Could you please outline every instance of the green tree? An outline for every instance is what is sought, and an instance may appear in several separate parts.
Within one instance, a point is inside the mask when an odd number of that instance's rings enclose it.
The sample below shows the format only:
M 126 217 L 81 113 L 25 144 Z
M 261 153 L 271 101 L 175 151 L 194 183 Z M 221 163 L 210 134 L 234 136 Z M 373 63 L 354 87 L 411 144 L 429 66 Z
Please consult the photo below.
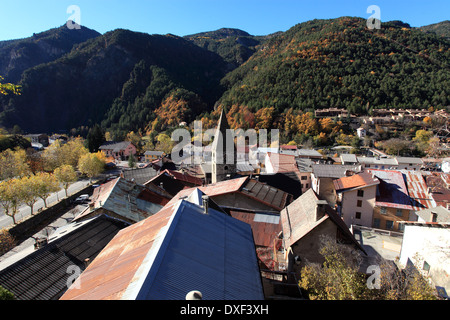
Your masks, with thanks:
M 130 154 L 128 161 L 128 164 L 129 168 L 135 168 L 136 164 L 136 160 L 133 154 Z
M 0 287 L 0 300 L 13 300 L 15 299 L 14 294 L 9 291 L 1 286 Z
M 105 134 L 105 133 L 100 126 L 101 125 L 95 124 L 93 128 L 90 129 L 86 139 L 87 145 L 89 152 L 93 153 L 98 151 L 100 146 L 106 141 Z
M 63 187 L 65 191 L 66 197 L 68 196 L 68 189 L 71 183 L 77 181 L 77 176 L 76 172 L 72 166 L 70 165 L 62 165 L 62 166 L 55 169 L 54 173 L 59 182 L 62 183 Z

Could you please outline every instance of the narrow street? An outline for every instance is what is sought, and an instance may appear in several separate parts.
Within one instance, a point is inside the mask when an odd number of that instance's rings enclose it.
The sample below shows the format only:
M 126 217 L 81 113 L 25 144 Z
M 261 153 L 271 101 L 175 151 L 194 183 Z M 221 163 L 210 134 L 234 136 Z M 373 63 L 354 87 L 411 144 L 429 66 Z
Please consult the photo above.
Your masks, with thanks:
M 89 179 L 82 179 L 70 185 L 68 189 L 68 194 L 69 196 L 81 190 L 86 187 L 89 183 Z M 50 206 L 60 200 L 65 198 L 65 190 L 61 188 L 61 190 L 50 195 L 47 199 L 47 205 Z M 13 224 L 13 221 L 12 217 L 5 215 L 4 210 L 1 206 L 0 209 L 0 229 L 7 227 Z M 16 215 L 16 222 L 18 223 L 25 218 L 31 214 L 31 208 L 26 205 L 22 205 Z M 39 199 L 35 204 L 33 208 L 33 213 L 37 213 L 39 209 L 44 208 L 44 203 L 42 199 Z

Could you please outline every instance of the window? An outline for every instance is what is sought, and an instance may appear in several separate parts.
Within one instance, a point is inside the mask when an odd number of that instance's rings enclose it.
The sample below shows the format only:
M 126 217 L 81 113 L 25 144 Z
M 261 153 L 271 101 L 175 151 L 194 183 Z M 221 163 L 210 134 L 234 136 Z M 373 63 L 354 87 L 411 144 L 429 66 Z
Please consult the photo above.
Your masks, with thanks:
M 434 212 L 431 213 L 432 218 L 432 222 L 437 222 L 437 214 Z
M 359 197 L 363 197 L 364 195 L 364 191 L 362 190 L 358 190 L 357 193 L 358 198 Z
M 375 228 L 379 228 L 380 226 L 380 219 L 374 218 L 373 223 L 373 227 Z
M 357 219 L 361 219 L 361 212 L 356 212 L 355 217 Z
M 393 228 L 393 221 L 387 220 L 386 223 L 386 229 L 388 230 L 392 230 Z
M 357 207 L 362 207 L 362 200 L 357 200 Z
M 307 182 L 306 187 L 307 188 L 309 188 L 309 184 Z
M 380 214 L 386 215 L 387 213 L 387 208 L 383 207 L 381 207 L 380 210 Z
M 397 209 L 396 212 L 396 216 L 401 217 L 402 217 L 403 213 L 404 212 L 400 209 Z
M 307 180 L 307 176 L 301 176 L 301 180 Z

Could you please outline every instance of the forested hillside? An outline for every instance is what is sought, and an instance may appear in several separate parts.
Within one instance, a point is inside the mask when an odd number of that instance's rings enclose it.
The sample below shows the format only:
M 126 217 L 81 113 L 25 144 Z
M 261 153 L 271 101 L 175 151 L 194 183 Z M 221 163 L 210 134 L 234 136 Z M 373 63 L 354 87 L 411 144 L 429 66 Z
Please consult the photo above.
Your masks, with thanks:
M 263 108 L 274 108 L 274 112 L 279 114 L 290 108 L 305 110 L 334 107 L 345 108 L 354 114 L 368 113 L 373 108 L 440 108 L 449 105 L 450 87 L 450 51 L 449 42 L 435 35 L 412 29 L 400 22 L 383 23 L 380 30 L 368 30 L 364 19 L 346 17 L 332 20 L 315 20 L 300 24 L 280 35 L 271 39 L 243 65 L 227 75 L 222 82 L 228 89 L 221 99 L 221 103 L 229 108 L 235 105 L 247 107 L 252 113 Z
M 54 61 L 36 66 L 25 71 L 19 83 L 22 87 L 22 95 L 3 97 L 1 119 L 4 124 L 17 124 L 26 131 L 37 132 L 50 132 L 99 123 L 117 133 L 143 128 L 156 117 L 154 112 L 171 92 L 178 89 L 183 89 L 182 93 L 178 93 L 179 98 L 198 96 L 193 105 L 189 105 L 187 114 L 191 115 L 203 111 L 220 97 L 221 93 L 219 81 L 225 74 L 225 62 L 217 55 L 201 48 L 179 37 L 171 36 L 151 35 L 124 30 L 115 30 L 78 45 L 69 53 Z
M 202 118 L 208 126 L 214 124 L 218 106 L 225 106 L 232 114 L 232 127 L 272 127 L 295 131 L 304 127 L 287 125 L 289 117 L 302 117 L 305 112 L 331 107 L 345 108 L 353 114 L 370 114 L 374 108 L 443 108 L 449 106 L 450 88 L 450 48 L 448 38 L 435 34 L 445 29 L 446 24 L 419 29 L 399 21 L 383 22 L 380 30 L 369 30 L 363 18 L 342 17 L 337 19 L 308 21 L 297 25 L 287 31 L 265 36 L 254 36 L 237 29 L 224 29 L 187 36 L 183 38 L 171 35 L 152 35 L 120 29 L 100 35 L 94 31 L 84 28 L 81 33 L 61 27 L 26 39 L 0 42 L 0 75 L 7 76 L 6 80 L 21 85 L 21 96 L 0 96 L 0 126 L 10 129 L 17 124 L 23 131 L 31 133 L 69 131 L 99 123 L 116 138 L 123 138 L 129 131 L 158 132 Z
M 98 32 L 81 26 L 80 29 L 68 29 L 64 24 L 64 26 L 36 34 L 28 38 L 8 41 L 0 41 L 0 75 L 4 77 L 6 81 L 15 83 L 19 81 L 24 71 L 29 68 L 52 61 L 71 51 L 74 45 L 82 43 L 90 39 L 100 35 Z

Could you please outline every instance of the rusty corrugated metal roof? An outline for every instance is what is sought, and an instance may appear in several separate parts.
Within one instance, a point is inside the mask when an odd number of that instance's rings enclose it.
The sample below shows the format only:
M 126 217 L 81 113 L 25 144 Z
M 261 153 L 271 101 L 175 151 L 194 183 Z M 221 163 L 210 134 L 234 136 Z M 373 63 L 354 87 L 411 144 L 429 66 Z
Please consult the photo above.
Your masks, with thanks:
M 148 252 L 151 248 L 158 234 L 163 227 L 167 225 L 175 207 L 173 206 L 166 206 L 157 214 L 149 218 L 128 227 L 120 231 L 99 254 L 96 258 L 80 276 L 80 282 L 81 286 L 78 289 L 73 286 L 61 297 L 61 300 L 120 300 L 134 277 L 137 270 L 144 260 Z
M 94 189 L 92 200 L 90 207 L 75 218 L 74 220 L 78 220 L 89 216 L 96 210 L 102 208 L 118 215 L 130 221 L 138 222 L 159 211 L 170 199 L 162 192 L 158 193 L 156 188 L 152 190 L 143 186 L 127 180 L 123 178 L 117 178 Z
M 428 188 L 426 184 L 425 180 L 420 172 L 416 171 L 408 170 L 400 170 L 404 175 L 406 179 L 406 183 L 411 201 L 411 206 L 412 204 L 414 210 L 428 209 L 431 208 L 436 207 L 436 203 L 428 192 Z
M 97 257 L 80 277 L 80 289 L 70 288 L 62 298 L 64 300 L 125 300 L 130 299 L 142 300 L 184 300 L 187 293 L 193 290 L 200 290 L 205 300 L 258 300 L 264 298 L 252 232 L 249 225 L 211 208 L 204 214 L 203 208 L 197 204 L 182 200 L 165 206 L 159 213 L 121 231 Z
M 252 229 L 254 241 L 256 246 L 271 247 L 273 246 L 274 240 L 278 238 L 278 235 L 282 230 L 280 218 L 280 215 L 276 214 L 262 213 L 243 211 L 239 211 L 231 210 L 230 213 L 232 217 L 249 224 Z

